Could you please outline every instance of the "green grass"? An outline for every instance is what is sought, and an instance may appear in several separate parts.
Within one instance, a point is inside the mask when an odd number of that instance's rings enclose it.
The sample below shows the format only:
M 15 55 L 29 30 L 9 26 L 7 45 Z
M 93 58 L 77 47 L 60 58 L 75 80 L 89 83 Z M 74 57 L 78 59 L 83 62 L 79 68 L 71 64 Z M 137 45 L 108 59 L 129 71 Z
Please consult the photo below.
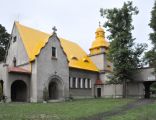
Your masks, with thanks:
M 156 102 L 154 103 L 149 105 L 145 105 L 139 108 L 130 110 L 125 113 L 126 114 L 114 116 L 106 120 L 156 120 Z
M 73 120 L 77 118 L 90 116 L 98 113 L 107 111 L 119 106 L 126 104 L 126 103 L 131 101 L 133 100 L 121 99 L 88 99 L 86 100 L 79 100 L 70 102 L 52 103 L 42 104 L 44 103 L 14 103 L 4 104 L 0 104 L 0 120 Z

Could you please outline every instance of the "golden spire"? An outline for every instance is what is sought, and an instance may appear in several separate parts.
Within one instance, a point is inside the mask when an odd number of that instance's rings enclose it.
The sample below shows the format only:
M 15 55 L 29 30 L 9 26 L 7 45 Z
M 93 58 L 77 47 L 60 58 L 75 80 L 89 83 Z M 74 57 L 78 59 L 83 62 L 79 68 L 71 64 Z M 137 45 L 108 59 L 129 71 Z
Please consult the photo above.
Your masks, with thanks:
M 97 27 L 95 34 L 96 34 L 96 38 L 101 37 L 101 38 L 105 38 L 105 34 L 104 30 L 100 25 L 98 29 Z
M 92 43 L 92 45 L 90 49 L 91 53 L 96 53 L 98 49 L 102 48 L 106 48 L 106 50 L 109 46 L 109 44 L 105 39 L 105 34 L 104 30 L 101 26 L 101 24 L 99 21 L 99 26 L 96 30 L 95 35 L 95 39 Z M 95 52 L 92 52 L 93 51 Z

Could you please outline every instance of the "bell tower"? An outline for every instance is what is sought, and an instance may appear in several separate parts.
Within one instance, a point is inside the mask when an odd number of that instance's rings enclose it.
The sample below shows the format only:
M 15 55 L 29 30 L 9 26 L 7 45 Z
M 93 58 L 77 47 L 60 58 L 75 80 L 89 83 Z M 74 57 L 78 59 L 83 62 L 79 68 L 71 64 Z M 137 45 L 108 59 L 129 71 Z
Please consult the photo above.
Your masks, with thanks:
M 107 42 L 107 40 L 105 38 L 105 32 L 103 28 L 102 28 L 100 24 L 99 26 L 96 30 L 95 35 L 95 39 L 92 43 L 90 50 L 89 48 L 90 52 L 89 57 L 90 57 L 96 66 L 97 66 L 100 71 L 99 79 L 104 83 L 106 79 L 106 78 L 105 74 L 111 72 L 112 70 L 112 65 L 107 58 L 107 55 L 109 47 L 109 42 Z

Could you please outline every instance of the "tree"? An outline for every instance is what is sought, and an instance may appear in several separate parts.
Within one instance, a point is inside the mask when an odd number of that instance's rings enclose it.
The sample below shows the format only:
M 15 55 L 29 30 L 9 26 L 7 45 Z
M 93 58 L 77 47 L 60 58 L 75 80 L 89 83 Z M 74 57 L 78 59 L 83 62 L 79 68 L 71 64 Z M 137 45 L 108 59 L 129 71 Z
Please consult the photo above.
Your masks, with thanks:
M 105 18 L 106 16 L 106 21 L 104 25 L 110 33 L 110 34 L 108 37 L 110 41 L 110 46 L 109 50 L 108 57 L 113 64 L 113 76 L 114 76 L 112 80 L 115 83 L 123 83 L 123 97 L 124 99 L 127 95 L 126 88 L 127 85 L 126 85 L 128 81 L 132 80 L 132 74 L 135 69 L 141 66 L 141 61 L 139 58 L 144 50 L 145 48 L 145 44 L 139 44 L 135 45 L 134 42 L 135 39 L 132 36 L 132 31 L 134 28 L 134 26 L 132 24 L 132 17 L 133 15 L 137 15 L 139 11 L 138 11 L 137 7 L 133 7 L 133 6 L 132 2 L 128 1 L 127 4 L 125 1 L 124 3 L 122 7 L 123 8 L 104 9 L 100 9 L 101 16 Z
M 153 46 L 152 49 L 145 53 L 145 56 L 146 62 L 150 64 L 150 66 L 154 67 L 155 68 L 154 73 L 156 73 L 156 2 L 155 0 L 154 6 L 151 12 L 151 17 L 152 15 L 149 25 L 151 29 L 152 27 L 153 32 L 149 34 L 149 38 L 151 41 Z
M 3 61 L 5 56 L 6 52 L 9 42 L 10 38 L 10 34 L 8 33 L 7 32 L 5 28 L 6 27 L 3 27 L 0 23 L 0 61 Z

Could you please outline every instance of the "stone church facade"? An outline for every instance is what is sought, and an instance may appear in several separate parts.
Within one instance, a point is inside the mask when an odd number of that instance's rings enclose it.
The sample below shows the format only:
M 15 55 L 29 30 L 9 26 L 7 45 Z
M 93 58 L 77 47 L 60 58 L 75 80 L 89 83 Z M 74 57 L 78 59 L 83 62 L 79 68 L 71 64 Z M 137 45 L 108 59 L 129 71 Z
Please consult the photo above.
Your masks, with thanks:
M 64 100 L 70 97 L 79 98 L 109 97 L 117 96 L 120 97 L 122 96 L 122 85 L 108 85 L 106 84 L 109 79 L 109 75 L 112 70 L 112 64 L 107 60 L 106 56 L 109 47 L 109 43 L 105 39 L 105 33 L 103 29 L 99 26 L 95 33 L 95 38 L 90 49 L 90 54 L 86 54 L 82 48 L 77 44 L 67 40 L 58 37 L 55 31 L 50 35 L 46 33 L 24 26 L 17 22 L 15 22 L 12 29 L 11 38 L 8 49 L 7 54 L 5 58 L 5 62 L 0 64 L 0 77 L 4 95 L 8 97 L 7 102 L 15 101 L 36 102 L 42 102 L 44 95 L 44 90 L 47 90 L 49 100 Z M 144 95 L 143 84 L 138 83 L 136 84 L 130 83 L 128 87 L 129 95 L 142 96 Z

